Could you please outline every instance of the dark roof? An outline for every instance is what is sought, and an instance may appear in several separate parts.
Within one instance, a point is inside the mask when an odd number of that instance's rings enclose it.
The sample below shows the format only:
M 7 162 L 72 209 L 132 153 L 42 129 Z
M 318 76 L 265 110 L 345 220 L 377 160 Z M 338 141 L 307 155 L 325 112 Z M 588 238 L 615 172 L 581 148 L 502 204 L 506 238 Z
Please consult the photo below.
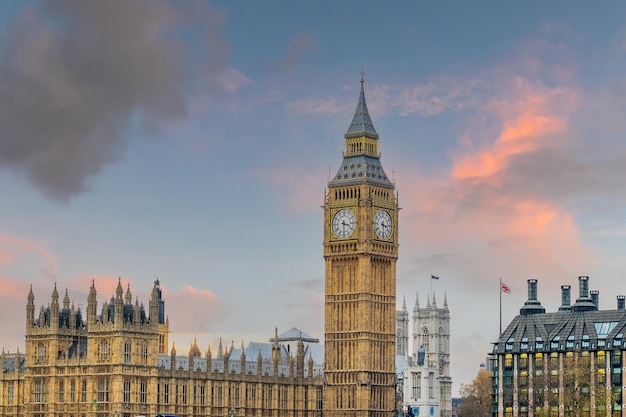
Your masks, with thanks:
M 364 89 L 364 81 L 362 77 L 361 84 L 360 93 L 356 109 L 351 123 L 345 134 L 345 138 L 364 136 L 375 139 L 380 138 L 371 120 L 366 103 Z
M 623 336 L 626 331 L 626 310 L 588 310 L 578 311 L 574 310 L 528 315 L 521 314 L 515 317 L 494 345 L 493 353 L 509 353 L 559 351 L 620 349 L 624 347 Z

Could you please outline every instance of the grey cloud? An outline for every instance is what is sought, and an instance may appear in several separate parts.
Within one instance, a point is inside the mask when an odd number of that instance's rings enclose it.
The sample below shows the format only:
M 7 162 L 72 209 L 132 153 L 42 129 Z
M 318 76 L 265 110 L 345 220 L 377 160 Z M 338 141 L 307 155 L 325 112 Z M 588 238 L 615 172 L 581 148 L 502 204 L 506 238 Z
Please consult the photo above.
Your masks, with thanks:
M 581 197 L 585 198 L 594 195 L 620 196 L 626 188 L 623 178 L 626 174 L 626 148 L 612 150 L 611 154 L 594 155 L 591 148 L 588 152 L 546 148 L 529 153 L 518 155 L 512 158 L 505 174 L 503 188 L 517 195 L 538 196 L 562 203 Z
M 64 202 L 89 188 L 88 180 L 102 170 L 104 166 L 118 161 L 123 155 L 134 127 L 153 133 L 162 122 L 186 116 L 188 98 L 193 93 L 216 90 L 218 77 L 228 61 L 229 49 L 219 34 L 221 15 L 202 4 L 173 9 L 169 3 L 158 1 L 59 1 L 43 2 L 39 8 L 27 9 L 4 34 L 5 41 L 0 52 L 0 167 L 20 173 L 47 196 Z M 180 42 L 180 23 L 184 18 L 186 24 L 184 32 L 199 35 L 201 45 Z
M 593 197 L 601 196 L 605 199 L 614 199 L 623 201 L 626 196 L 626 184 L 623 180 L 626 175 L 626 147 L 606 149 L 594 149 L 594 145 L 586 145 L 582 147 L 568 148 L 542 148 L 532 151 L 511 156 L 506 167 L 495 175 L 500 179 L 496 182 L 485 181 L 481 178 L 472 178 L 461 181 L 445 190 L 445 199 L 456 209 L 455 216 L 469 216 L 476 212 L 487 212 L 495 218 L 508 215 L 510 211 L 509 202 L 527 199 L 538 199 L 554 202 L 566 208 L 573 204 L 585 203 Z

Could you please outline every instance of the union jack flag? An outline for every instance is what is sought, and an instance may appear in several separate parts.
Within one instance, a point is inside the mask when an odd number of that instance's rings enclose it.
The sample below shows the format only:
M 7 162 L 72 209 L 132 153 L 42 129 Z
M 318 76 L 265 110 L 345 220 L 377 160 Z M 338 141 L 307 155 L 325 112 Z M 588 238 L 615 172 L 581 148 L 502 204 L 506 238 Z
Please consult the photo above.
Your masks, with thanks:
M 510 293 L 511 292 L 510 287 L 509 287 L 503 283 L 501 283 L 501 288 L 502 292 L 506 293 Z

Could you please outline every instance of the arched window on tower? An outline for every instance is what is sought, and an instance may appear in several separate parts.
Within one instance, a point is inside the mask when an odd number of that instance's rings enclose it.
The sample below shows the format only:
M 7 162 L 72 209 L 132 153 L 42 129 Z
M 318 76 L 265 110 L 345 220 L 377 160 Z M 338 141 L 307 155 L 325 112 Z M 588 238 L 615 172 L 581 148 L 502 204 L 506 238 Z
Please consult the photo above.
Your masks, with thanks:
M 43 343 L 39 343 L 37 347 L 37 362 L 40 363 L 44 363 L 46 359 L 46 349 L 44 344 Z
M 428 328 L 426 327 L 424 327 L 422 333 L 422 344 L 426 352 L 429 352 L 429 336 Z
M 101 342 L 99 356 L 100 361 L 108 361 L 109 357 L 109 344 L 107 340 L 104 340 Z
M 438 349 L 439 352 L 443 352 L 444 342 L 444 331 L 443 327 L 439 327 L 438 346 L 439 344 Z
M 141 345 L 141 363 L 145 365 L 148 363 L 148 342 L 144 340 Z
M 132 343 L 130 340 L 126 340 L 124 346 L 124 363 L 127 364 L 131 364 Z

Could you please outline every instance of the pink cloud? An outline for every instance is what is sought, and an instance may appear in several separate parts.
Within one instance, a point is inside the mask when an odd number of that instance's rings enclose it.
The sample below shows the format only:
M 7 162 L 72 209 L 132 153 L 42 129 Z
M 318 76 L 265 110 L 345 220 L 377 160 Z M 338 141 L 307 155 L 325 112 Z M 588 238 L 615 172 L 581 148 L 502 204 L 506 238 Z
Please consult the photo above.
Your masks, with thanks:
M 284 202 L 283 206 L 292 211 L 297 212 L 309 211 L 318 208 L 323 196 L 321 192 L 324 188 L 324 183 L 316 173 L 307 172 L 299 168 L 284 166 L 280 166 L 271 170 L 268 175 L 259 176 L 259 180 L 265 185 L 276 189 L 281 195 Z M 319 194 L 311 190 L 320 190 Z
M 473 95 L 472 107 L 466 118 L 467 130 L 460 136 L 458 149 L 451 150 L 452 165 L 426 176 L 417 166 L 399 176 L 403 226 L 402 244 L 412 253 L 427 254 L 413 259 L 412 271 L 425 274 L 437 269 L 461 280 L 455 282 L 480 298 L 499 276 L 508 276 L 510 286 L 529 278 L 543 278 L 544 282 L 562 282 L 563 277 L 575 276 L 588 267 L 591 253 L 581 240 L 579 231 L 573 216 L 559 200 L 532 187 L 532 180 L 547 184 L 554 180 L 518 167 L 522 159 L 531 168 L 546 162 L 538 158 L 543 151 L 556 149 L 562 151 L 575 146 L 568 130 L 571 117 L 577 112 L 580 93 L 572 81 L 574 77 L 559 65 L 552 65 L 534 51 L 542 49 L 533 44 L 521 53 L 526 61 L 524 65 L 505 64 L 482 76 L 491 79 L 491 88 L 483 81 L 475 81 L 474 85 L 482 88 Z M 411 94 L 426 97 L 439 89 L 434 86 Z M 550 85 L 541 76 L 545 74 L 564 74 Z M 464 100 L 465 92 L 452 97 L 448 108 L 455 108 L 454 97 Z M 461 88 L 462 83 L 453 83 Z
M 46 249 L 43 243 L 25 238 L 16 236 L 6 235 L 0 235 L 0 265 L 13 265 L 18 262 L 19 259 L 25 255 L 34 254 L 42 259 L 51 273 L 55 275 L 58 268 L 58 262 L 54 256 Z
M 170 321 L 170 328 L 177 333 L 205 333 L 211 331 L 216 323 L 222 319 L 219 315 L 221 308 L 218 298 L 209 290 L 195 288 L 189 285 L 176 292 L 169 290 L 166 286 L 162 286 L 166 309 L 166 313 L 169 317 Z

